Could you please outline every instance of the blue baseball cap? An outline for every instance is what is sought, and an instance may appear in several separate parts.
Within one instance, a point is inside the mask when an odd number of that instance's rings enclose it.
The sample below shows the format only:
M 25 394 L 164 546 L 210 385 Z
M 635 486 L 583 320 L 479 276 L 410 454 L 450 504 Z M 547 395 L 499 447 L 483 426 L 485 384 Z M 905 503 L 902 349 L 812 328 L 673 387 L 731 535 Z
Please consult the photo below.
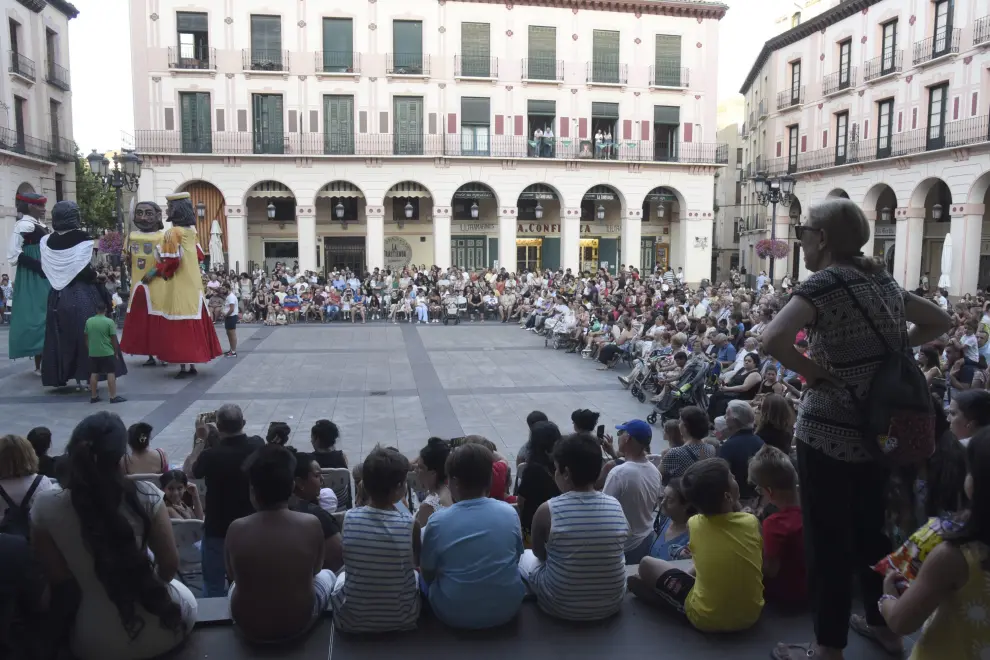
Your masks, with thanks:
M 616 426 L 616 430 L 623 431 L 642 444 L 649 444 L 652 439 L 652 428 L 646 421 L 635 419 Z

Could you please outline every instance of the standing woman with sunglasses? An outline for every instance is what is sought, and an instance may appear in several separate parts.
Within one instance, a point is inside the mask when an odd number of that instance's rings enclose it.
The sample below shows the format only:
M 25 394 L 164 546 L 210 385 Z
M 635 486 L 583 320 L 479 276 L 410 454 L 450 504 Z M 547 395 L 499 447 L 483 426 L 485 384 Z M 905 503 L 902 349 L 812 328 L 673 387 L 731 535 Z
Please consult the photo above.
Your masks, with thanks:
M 886 346 L 918 346 L 935 339 L 951 327 L 949 316 L 935 305 L 902 289 L 886 271 L 882 262 L 863 255 L 862 248 L 870 239 L 870 227 L 858 205 L 846 199 L 834 198 L 812 207 L 807 224 L 795 228 L 807 269 L 812 272 L 762 333 L 763 347 L 787 369 L 800 374 L 808 384 L 795 427 L 809 583 L 817 641 L 811 645 L 779 644 L 772 656 L 782 660 L 811 657 L 827 660 L 842 660 L 850 627 L 893 653 L 902 649 L 900 638 L 887 628 L 876 604 L 882 592 L 882 576 L 868 569 L 892 549 L 884 531 L 888 469 L 873 458 L 862 435 L 859 405 L 865 402 L 876 371 L 888 354 Z M 858 576 L 866 616 L 851 615 L 853 575 Z M 798 331 L 808 328 L 811 358 L 800 354 L 794 345 Z M 915 325 L 907 332 L 907 321 Z

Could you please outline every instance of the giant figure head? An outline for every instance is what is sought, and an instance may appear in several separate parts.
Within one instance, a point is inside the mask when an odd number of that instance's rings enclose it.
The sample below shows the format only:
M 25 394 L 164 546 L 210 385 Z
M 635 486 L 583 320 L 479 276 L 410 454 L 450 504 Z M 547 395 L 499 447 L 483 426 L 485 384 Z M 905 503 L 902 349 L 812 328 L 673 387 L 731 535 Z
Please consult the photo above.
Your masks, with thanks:
M 57 232 L 65 232 L 81 228 L 81 217 L 80 210 L 76 202 L 70 201 L 60 201 L 53 206 L 52 215 L 52 227 Z
M 167 218 L 173 225 L 181 227 L 194 227 L 196 224 L 196 216 L 191 201 L 191 195 L 187 192 L 171 195 L 166 197 L 168 202 L 167 211 Z
M 16 204 L 16 209 L 19 214 L 30 216 L 39 221 L 44 220 L 47 201 L 46 196 L 31 192 L 18 193 L 15 200 Z
M 158 204 L 152 201 L 143 201 L 136 204 L 134 211 L 134 224 L 141 232 L 152 232 L 162 230 L 164 227 L 162 219 L 162 209 Z

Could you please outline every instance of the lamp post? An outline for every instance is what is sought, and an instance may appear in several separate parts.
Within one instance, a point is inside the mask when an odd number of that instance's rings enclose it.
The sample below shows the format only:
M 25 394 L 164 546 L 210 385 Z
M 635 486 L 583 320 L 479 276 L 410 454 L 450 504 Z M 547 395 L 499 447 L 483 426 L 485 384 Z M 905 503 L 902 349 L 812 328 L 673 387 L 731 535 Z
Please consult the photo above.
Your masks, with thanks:
M 881 210 L 881 221 L 885 223 L 891 222 L 892 216 L 890 207 L 886 207 Z
M 206 213 L 206 206 L 204 202 L 200 201 L 196 203 L 196 213 L 199 220 L 202 221 L 204 220 Z
M 276 208 L 271 200 L 267 207 L 267 216 L 270 221 L 274 220 L 276 215 Z
M 471 219 L 477 219 L 479 216 L 479 207 L 477 201 L 475 201 L 470 208 Z
M 345 213 L 345 208 L 341 201 L 338 201 L 334 208 L 336 219 L 340 221 L 343 229 L 347 229 L 347 224 L 344 219 Z
M 599 205 L 597 208 L 597 218 L 599 221 L 604 220 L 605 216 L 605 209 L 603 205 Z
M 543 207 L 538 200 L 534 210 L 534 215 L 537 220 L 542 219 L 543 215 Z
M 761 174 L 755 179 L 758 202 L 763 206 L 772 205 L 771 244 L 776 242 L 776 212 L 778 203 L 784 206 L 789 206 L 795 183 L 795 179 L 788 175 L 779 177 L 769 178 Z M 774 274 L 775 258 L 771 254 L 769 273 L 770 282 L 774 282 Z
M 113 155 L 113 168 L 110 167 L 110 161 L 94 149 L 87 158 L 90 169 L 105 189 L 114 189 L 115 195 L 116 228 L 123 242 L 124 236 L 122 198 L 124 188 L 129 192 L 137 192 L 140 177 L 142 161 L 135 152 L 125 150 L 123 155 Z M 123 296 L 129 296 L 128 270 L 123 263 L 122 255 L 117 255 L 117 260 L 121 270 L 121 279 L 120 286 Z

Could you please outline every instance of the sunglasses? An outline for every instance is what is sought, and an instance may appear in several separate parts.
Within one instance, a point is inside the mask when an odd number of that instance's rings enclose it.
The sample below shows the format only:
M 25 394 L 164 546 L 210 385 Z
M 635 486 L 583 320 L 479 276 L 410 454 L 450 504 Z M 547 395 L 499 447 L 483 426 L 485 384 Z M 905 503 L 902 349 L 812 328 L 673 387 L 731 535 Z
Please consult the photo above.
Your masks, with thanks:
M 810 232 L 821 232 L 824 230 L 817 228 L 806 226 L 799 225 L 794 227 L 794 231 L 796 239 L 800 241 L 804 239 L 804 235 Z

